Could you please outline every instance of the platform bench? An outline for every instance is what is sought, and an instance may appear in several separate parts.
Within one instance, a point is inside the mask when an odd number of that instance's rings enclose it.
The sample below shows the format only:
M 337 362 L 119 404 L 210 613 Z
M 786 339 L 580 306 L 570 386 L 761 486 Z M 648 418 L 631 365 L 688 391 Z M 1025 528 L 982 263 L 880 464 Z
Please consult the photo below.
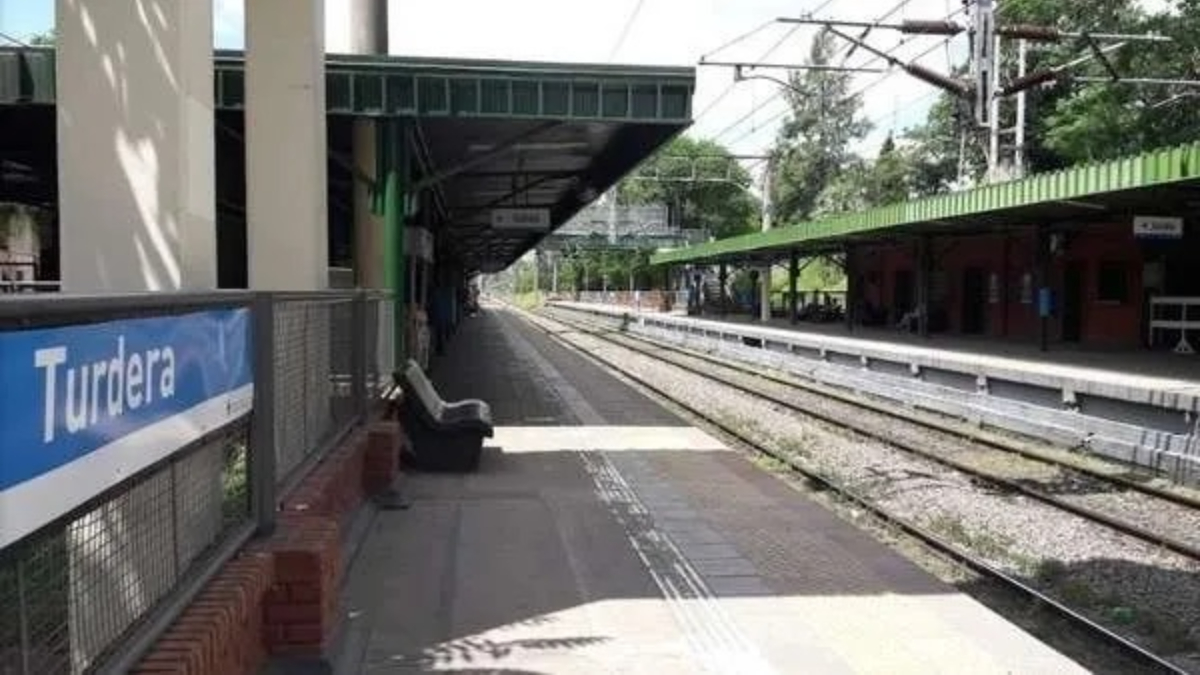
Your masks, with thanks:
M 419 365 L 410 359 L 403 373 L 402 382 L 404 401 L 401 407 L 401 419 L 410 441 L 406 459 L 414 469 L 427 471 L 468 472 L 478 468 L 484 439 L 494 436 L 490 406 L 482 400 L 472 399 L 448 403 L 439 396 Z

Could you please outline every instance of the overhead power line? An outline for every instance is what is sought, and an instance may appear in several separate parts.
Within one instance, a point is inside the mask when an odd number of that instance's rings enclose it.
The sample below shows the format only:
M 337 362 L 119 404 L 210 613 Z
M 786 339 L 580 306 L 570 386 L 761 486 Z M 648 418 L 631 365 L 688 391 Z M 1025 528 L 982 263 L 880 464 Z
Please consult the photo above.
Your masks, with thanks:
M 633 10 L 627 19 L 616 42 L 613 47 L 609 55 L 610 62 L 614 58 L 624 43 L 642 8 L 644 4 L 645 0 L 637 0 Z
M 775 20 L 770 20 L 758 27 L 730 41 L 701 57 L 700 62 L 704 63 L 706 59 L 740 42 L 772 25 L 776 24 Z M 708 104 L 698 113 L 694 117 L 693 122 L 697 122 L 713 109 L 731 93 L 740 81 L 734 79 Z M 758 58 L 759 62 L 771 57 L 778 48 L 800 29 L 798 25 L 790 29 Z M 821 4 L 804 14 L 809 15 L 822 11 L 831 5 L 837 0 L 824 0 Z
M 713 139 L 719 140 L 748 120 L 754 115 L 773 103 L 780 100 L 784 90 L 780 90 L 754 107 L 747 113 L 723 129 Z M 861 95 L 895 75 L 898 71 L 893 71 L 884 75 L 865 87 L 851 94 L 851 96 Z M 911 60 L 918 61 L 950 41 L 952 36 L 946 38 Z M 891 48 L 883 51 L 885 55 L 890 57 L 909 42 L 910 40 L 902 40 Z M 867 69 L 883 60 L 880 56 L 873 56 L 859 66 Z M 947 14 L 942 20 L 947 21 L 964 12 L 966 8 L 959 8 Z M 787 114 L 788 110 L 783 110 L 762 123 L 770 124 Z M 908 2 L 902 2 L 896 6 L 888 13 L 882 15 L 883 20 L 889 17 L 904 6 Z M 739 137 L 735 143 L 758 130 L 753 129 Z
M 0 38 L 15 45 L 15 46 L 28 49 L 31 48 L 31 45 L 8 34 L 0 31 Z

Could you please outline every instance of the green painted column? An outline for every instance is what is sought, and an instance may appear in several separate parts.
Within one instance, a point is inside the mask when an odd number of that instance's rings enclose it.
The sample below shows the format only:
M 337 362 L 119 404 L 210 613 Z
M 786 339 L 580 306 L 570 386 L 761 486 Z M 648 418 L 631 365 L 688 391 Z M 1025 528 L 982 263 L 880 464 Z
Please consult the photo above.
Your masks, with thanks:
M 393 293 L 395 300 L 395 346 L 398 366 L 407 357 L 406 342 L 406 269 L 404 231 L 407 208 L 407 193 L 409 161 L 406 127 L 402 120 L 387 120 L 377 138 L 382 146 L 377 154 L 382 165 L 377 175 L 382 177 L 381 194 L 377 196 L 383 222 L 383 286 Z

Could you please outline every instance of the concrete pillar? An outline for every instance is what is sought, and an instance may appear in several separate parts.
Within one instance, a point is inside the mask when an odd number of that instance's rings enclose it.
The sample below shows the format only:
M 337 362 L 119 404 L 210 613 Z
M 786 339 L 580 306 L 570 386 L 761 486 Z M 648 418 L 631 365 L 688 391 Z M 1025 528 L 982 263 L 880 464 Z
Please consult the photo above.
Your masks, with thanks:
M 353 158 L 358 175 L 354 180 L 354 226 L 353 237 L 355 244 L 354 260 L 357 286 L 364 288 L 382 288 L 384 283 L 383 268 L 383 220 L 375 212 L 373 206 L 374 199 L 371 181 L 377 180 L 376 133 L 376 121 L 359 119 L 353 122 Z
M 759 318 L 761 322 L 766 323 L 772 318 L 770 301 L 771 299 L 772 275 L 773 267 L 768 264 L 760 272 L 760 314 Z
M 143 3 L 102 0 L 57 0 L 57 139 L 62 286 L 69 292 L 158 291 L 216 288 L 216 264 L 211 1 L 161 0 L 149 11 Z
M 349 0 L 349 35 L 350 53 L 387 55 L 389 47 L 388 18 L 388 0 Z
M 359 119 L 354 121 L 352 154 L 358 175 L 354 179 L 354 217 L 355 267 L 357 284 L 364 288 L 382 288 L 384 284 L 383 267 L 383 220 L 374 211 L 372 201 L 372 184 L 380 178 L 376 173 L 377 160 L 376 153 L 378 126 L 374 120 Z M 383 55 L 388 53 L 388 0 L 341 0 L 336 9 L 346 11 L 346 23 L 330 22 L 345 27 L 345 34 L 329 33 L 329 51 L 373 55 Z M 327 11 L 335 11 L 332 3 Z
M 199 290 L 216 288 L 215 185 L 211 2 L 199 0 L 161 0 L 154 4 L 103 0 L 57 0 L 57 149 L 62 287 L 67 292 L 122 292 Z M 186 566 L 197 551 L 210 543 L 221 526 L 221 510 L 200 510 L 195 505 L 220 494 L 220 455 L 202 450 L 174 469 L 200 492 L 172 491 L 172 469 L 157 474 L 116 500 L 102 504 L 64 527 L 68 566 L 50 573 L 64 576 L 71 673 L 93 666 L 119 628 L 130 622 L 170 584 L 173 567 Z
M 396 300 L 395 323 L 395 351 L 399 360 L 406 357 L 407 318 L 404 221 L 409 197 L 405 192 L 410 178 L 406 122 L 399 120 L 388 120 L 380 130 L 378 137 L 380 145 L 377 151 L 380 162 L 377 173 L 380 177 L 383 197 L 383 286 L 392 292 Z
M 324 0 L 256 0 L 246 3 L 246 125 L 247 239 L 250 288 L 262 290 L 314 290 L 328 288 L 327 161 L 324 66 Z

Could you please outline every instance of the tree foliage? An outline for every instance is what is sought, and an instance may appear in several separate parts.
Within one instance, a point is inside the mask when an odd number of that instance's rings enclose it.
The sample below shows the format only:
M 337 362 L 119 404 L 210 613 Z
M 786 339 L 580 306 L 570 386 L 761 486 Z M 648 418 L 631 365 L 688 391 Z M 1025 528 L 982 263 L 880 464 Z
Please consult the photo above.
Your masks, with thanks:
M 861 115 L 861 97 L 850 94 L 851 76 L 844 72 L 813 70 L 801 70 L 790 73 L 785 95 L 790 111 L 780 131 L 773 153 L 776 165 L 774 187 L 775 202 L 774 209 L 779 221 L 791 223 L 807 220 L 817 211 L 855 202 L 852 188 L 839 178 L 844 172 L 860 170 L 850 148 L 853 143 L 864 138 L 871 126 Z M 833 34 L 821 32 L 814 40 L 806 61 L 808 65 L 829 65 L 834 61 L 835 45 Z
M 666 203 L 670 209 L 675 223 L 685 228 L 705 230 L 713 236 L 721 238 L 752 231 L 758 227 L 760 209 L 758 200 L 748 191 L 752 183 L 751 175 L 734 159 L 726 148 L 710 140 L 679 136 L 644 164 L 635 176 L 622 182 L 619 192 L 621 202 L 628 204 Z
M 32 46 L 54 46 L 56 43 L 56 32 L 53 28 L 41 33 L 35 34 L 28 39 L 28 44 Z

